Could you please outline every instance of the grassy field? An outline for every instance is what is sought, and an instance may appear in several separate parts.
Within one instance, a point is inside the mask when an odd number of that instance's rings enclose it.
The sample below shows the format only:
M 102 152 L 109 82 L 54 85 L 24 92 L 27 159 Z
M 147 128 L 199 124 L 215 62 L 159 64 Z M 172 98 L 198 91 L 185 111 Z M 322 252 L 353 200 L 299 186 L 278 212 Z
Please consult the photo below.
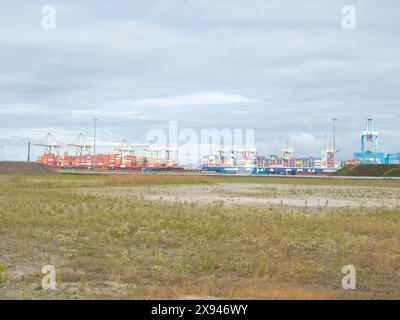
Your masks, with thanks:
M 61 175 L 44 177 L 0 176 L 0 298 L 45 299 L 65 298 L 70 299 L 110 298 L 115 299 L 206 297 L 229 298 L 286 299 L 367 299 L 400 298 L 400 208 L 387 208 L 383 206 L 364 208 L 332 208 L 327 206 L 311 210 L 306 206 L 295 209 L 289 206 L 269 205 L 262 206 L 242 205 L 226 206 L 223 202 L 195 203 L 180 201 L 147 200 L 143 196 L 143 189 L 151 193 L 186 186 L 215 186 L 221 183 L 244 184 L 254 183 L 299 186 L 324 186 L 328 188 L 353 186 L 370 190 L 378 190 L 389 197 L 397 197 L 400 180 L 352 180 L 287 178 L 226 177 L 155 175 L 109 176 Z M 42 266 L 51 264 L 57 270 L 57 289 L 46 291 L 41 288 Z M 342 290 L 342 266 L 353 264 L 357 271 L 357 290 Z M 125 188 L 129 196 L 119 197 L 117 191 Z M 266 184 L 258 198 L 270 192 Z M 292 196 L 307 199 L 307 191 Z

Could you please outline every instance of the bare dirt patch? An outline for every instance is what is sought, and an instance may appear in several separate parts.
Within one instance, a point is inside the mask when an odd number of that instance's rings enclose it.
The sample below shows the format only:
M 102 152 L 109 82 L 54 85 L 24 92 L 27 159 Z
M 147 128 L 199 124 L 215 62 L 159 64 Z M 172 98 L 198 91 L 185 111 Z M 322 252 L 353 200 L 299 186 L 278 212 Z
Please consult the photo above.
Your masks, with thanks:
M 307 207 L 329 207 L 333 208 L 348 207 L 385 207 L 392 208 L 400 206 L 400 190 L 396 188 L 384 188 L 337 186 L 319 186 L 276 184 L 253 184 L 224 183 L 212 185 L 186 185 L 139 187 L 114 187 L 98 189 L 82 190 L 82 192 L 94 195 L 109 196 L 120 198 L 139 198 L 154 201 L 185 202 L 209 204 L 216 202 L 221 202 L 226 205 L 267 206 L 271 205 L 278 206 Z

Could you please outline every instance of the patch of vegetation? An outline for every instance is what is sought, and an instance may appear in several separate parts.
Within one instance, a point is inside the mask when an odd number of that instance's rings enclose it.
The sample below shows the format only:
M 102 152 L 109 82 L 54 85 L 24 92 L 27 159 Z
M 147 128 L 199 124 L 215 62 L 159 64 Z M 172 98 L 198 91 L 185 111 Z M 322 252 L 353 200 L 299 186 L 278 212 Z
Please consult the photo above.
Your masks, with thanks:
M 207 184 L 213 181 L 207 177 L 197 175 L 189 175 L 151 174 L 133 174 L 131 175 L 112 175 L 105 178 L 105 185 L 110 186 L 117 186 L 152 185 L 165 185 L 188 184 Z
M 400 177 L 400 167 L 396 168 L 393 168 L 387 171 L 384 175 L 384 177 Z
M 400 165 L 386 165 L 382 164 L 382 165 L 376 164 L 378 165 L 370 164 L 363 164 L 359 165 L 350 165 L 343 168 L 333 173 L 332 176 L 353 176 L 376 177 L 396 177 L 400 176 Z
M 0 183 L 10 183 L 15 186 L 26 189 L 33 188 L 40 188 L 44 189 L 51 188 L 66 188 L 118 186 L 146 186 L 190 184 L 204 184 L 229 183 L 253 183 L 278 184 L 299 185 L 322 186 L 351 186 L 374 187 L 400 187 L 400 180 L 385 180 L 387 181 L 372 179 L 336 179 L 332 177 L 311 178 L 305 177 L 281 176 L 232 176 L 228 175 L 224 176 L 181 174 L 135 173 L 136 174 L 69 174 L 42 176 L 4 175 L 0 175 Z
M 4 283 L 5 279 L 5 267 L 0 261 L 0 286 Z

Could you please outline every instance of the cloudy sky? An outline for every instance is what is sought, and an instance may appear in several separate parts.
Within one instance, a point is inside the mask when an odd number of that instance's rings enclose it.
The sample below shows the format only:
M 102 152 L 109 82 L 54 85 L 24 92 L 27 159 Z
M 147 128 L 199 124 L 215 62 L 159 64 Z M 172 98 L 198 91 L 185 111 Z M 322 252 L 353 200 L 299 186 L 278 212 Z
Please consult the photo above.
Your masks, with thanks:
M 51 131 L 61 143 L 68 143 L 81 132 L 91 138 L 93 118 L 98 118 L 99 151 L 110 151 L 115 143 L 127 138 L 138 147 L 146 143 L 146 132 L 155 128 L 167 129 L 169 120 L 178 121 L 178 128 L 255 129 L 256 145 L 262 154 L 277 153 L 288 139 L 299 156 L 319 155 L 326 134 L 331 135 L 331 118 L 339 117 L 337 140 L 341 158 L 351 158 L 354 150 L 359 149 L 359 136 L 366 118 L 373 117 L 381 134 L 381 149 L 388 152 L 400 151 L 400 130 L 398 124 L 400 117 L 400 3 L 396 0 L 335 1 L 331 0 L 146 0 L 26 1 L 18 0 L 10 1 L 0 0 L 2 7 L 0 14 L 0 143 L 4 148 L 8 159 L 25 160 L 27 140 L 37 141 Z M 56 30 L 44 30 L 40 24 L 44 16 L 41 12 L 43 5 L 53 5 L 56 10 Z M 356 9 L 356 30 L 342 29 L 343 5 L 353 5 Z M 41 151 L 35 148 L 35 155 Z

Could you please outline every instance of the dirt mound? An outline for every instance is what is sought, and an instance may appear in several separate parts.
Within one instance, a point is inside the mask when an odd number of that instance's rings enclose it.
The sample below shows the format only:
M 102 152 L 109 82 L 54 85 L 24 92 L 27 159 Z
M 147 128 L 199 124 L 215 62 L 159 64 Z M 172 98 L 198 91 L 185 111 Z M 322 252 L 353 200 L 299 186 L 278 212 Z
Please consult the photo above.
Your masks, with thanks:
M 343 168 L 339 170 L 332 174 L 334 176 L 354 176 L 375 177 L 399 177 L 400 169 L 400 165 L 389 165 L 382 164 L 378 165 L 370 164 L 363 164 L 361 165 L 350 165 Z
M 48 175 L 57 173 L 50 167 L 42 164 L 35 163 L 6 161 L 2 162 L 0 160 L 0 174 L 4 174 L 11 175 L 15 174 L 28 175 Z

